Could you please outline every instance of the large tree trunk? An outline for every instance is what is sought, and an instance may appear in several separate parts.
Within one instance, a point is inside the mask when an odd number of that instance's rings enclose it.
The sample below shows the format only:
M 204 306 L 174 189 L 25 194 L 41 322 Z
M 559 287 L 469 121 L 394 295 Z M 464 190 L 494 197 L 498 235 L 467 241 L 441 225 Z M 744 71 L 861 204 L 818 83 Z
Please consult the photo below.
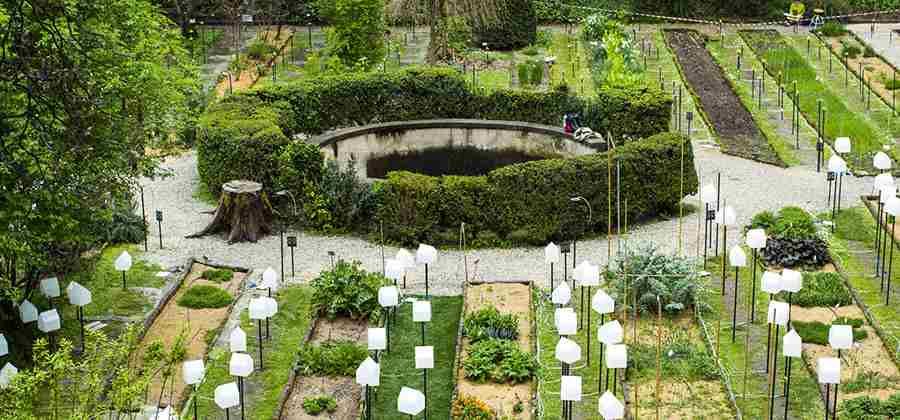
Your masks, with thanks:
M 262 189 L 262 184 L 255 182 L 243 180 L 229 182 L 223 185 L 223 191 L 213 219 L 206 228 L 197 233 L 187 236 L 189 238 L 194 238 L 226 231 L 228 243 L 248 241 L 255 242 L 264 235 L 271 233 L 272 229 L 273 210 L 266 194 Z
M 445 27 L 446 9 L 446 0 L 431 0 L 430 5 L 430 17 L 429 21 L 430 29 L 430 41 L 427 59 L 428 63 L 432 65 L 448 61 L 451 57 L 451 52 L 449 47 L 449 43 Z

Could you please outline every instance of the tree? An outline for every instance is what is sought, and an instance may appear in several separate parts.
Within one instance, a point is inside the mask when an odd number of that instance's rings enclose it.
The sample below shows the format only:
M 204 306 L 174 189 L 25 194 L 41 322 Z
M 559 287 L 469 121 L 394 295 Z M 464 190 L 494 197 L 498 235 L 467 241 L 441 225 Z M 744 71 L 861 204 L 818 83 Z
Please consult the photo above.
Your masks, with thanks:
M 14 305 L 30 295 L 40 274 L 62 272 L 81 252 L 95 244 L 97 230 L 109 222 L 114 204 L 131 202 L 137 176 L 153 174 L 157 161 L 144 151 L 173 136 L 183 125 L 187 98 L 199 88 L 198 76 L 188 57 L 177 28 L 147 0 L 0 0 L 0 204 L 0 290 L 0 323 L 15 322 Z M 13 325 L 0 325 L 4 331 L 26 330 Z
M 384 18 L 384 0 L 320 0 L 318 4 L 321 13 L 332 25 L 327 34 L 328 53 L 338 57 L 346 67 L 358 67 L 369 68 L 375 64 L 382 62 L 385 54 L 385 41 L 384 37 L 387 30 Z

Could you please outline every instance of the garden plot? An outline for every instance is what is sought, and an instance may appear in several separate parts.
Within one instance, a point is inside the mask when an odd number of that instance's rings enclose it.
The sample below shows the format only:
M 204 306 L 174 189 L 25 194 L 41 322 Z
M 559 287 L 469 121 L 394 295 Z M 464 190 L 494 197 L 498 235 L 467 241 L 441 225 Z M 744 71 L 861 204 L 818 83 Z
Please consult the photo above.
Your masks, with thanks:
M 691 30 L 670 29 L 665 31 L 667 43 L 674 52 L 687 83 L 700 102 L 703 114 L 719 137 L 723 152 L 768 163 L 783 165 L 763 133 L 759 129 L 750 113 L 732 89 L 730 84 L 713 58 L 705 48 L 705 38 L 698 32 Z
M 831 52 L 839 57 L 846 57 L 846 67 L 857 77 L 864 77 L 867 82 L 867 86 L 887 104 L 893 108 L 897 83 L 895 76 L 896 69 L 852 33 L 845 33 L 837 36 L 829 36 L 819 35 L 819 39 Z M 835 57 L 828 57 L 828 60 L 835 60 Z
M 230 314 L 234 300 L 239 293 L 247 273 L 225 269 L 218 269 L 208 265 L 193 263 L 180 286 L 164 304 L 143 337 L 141 347 L 144 353 L 155 343 L 161 343 L 168 352 L 179 346 L 184 346 L 184 360 L 204 359 L 210 346 L 207 335 L 217 333 Z M 186 386 L 179 371 L 173 371 L 154 380 L 150 387 L 148 396 L 150 401 L 166 406 L 176 406 L 186 398 Z M 232 273 L 230 274 L 212 275 L 203 273 Z

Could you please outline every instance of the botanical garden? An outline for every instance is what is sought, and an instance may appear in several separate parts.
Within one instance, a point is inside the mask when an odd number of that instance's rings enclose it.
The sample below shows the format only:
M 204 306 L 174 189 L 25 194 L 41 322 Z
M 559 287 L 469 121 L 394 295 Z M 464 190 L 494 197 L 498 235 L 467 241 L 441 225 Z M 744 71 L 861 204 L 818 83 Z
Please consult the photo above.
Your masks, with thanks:
M 296 420 L 325 419 L 900 419 L 900 243 L 897 167 L 900 1 L 828 0 L 647 1 L 571 0 L 0 0 L 0 419 L 257 419 Z

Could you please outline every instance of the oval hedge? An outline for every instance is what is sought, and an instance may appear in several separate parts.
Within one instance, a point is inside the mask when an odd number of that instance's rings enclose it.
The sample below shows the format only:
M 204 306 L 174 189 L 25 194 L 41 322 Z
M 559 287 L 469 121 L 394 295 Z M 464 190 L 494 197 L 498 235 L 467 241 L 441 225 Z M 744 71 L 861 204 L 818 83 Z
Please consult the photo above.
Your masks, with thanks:
M 580 98 L 562 89 L 545 92 L 517 90 L 503 90 L 486 93 L 470 87 L 456 70 L 449 68 L 411 67 L 397 72 L 357 73 L 329 76 L 276 85 L 233 95 L 213 105 L 200 119 L 201 134 L 198 144 L 198 168 L 201 179 L 213 194 L 219 193 L 222 184 L 233 179 L 248 179 L 260 182 L 268 189 L 277 189 L 278 171 L 277 156 L 294 135 L 302 133 L 312 135 L 335 129 L 383 122 L 449 118 L 519 121 L 558 126 L 566 112 L 581 112 L 583 124 L 601 133 L 610 133 L 617 138 L 644 138 L 667 130 L 670 117 L 671 98 L 655 88 L 626 89 L 618 88 L 601 89 L 596 97 Z

